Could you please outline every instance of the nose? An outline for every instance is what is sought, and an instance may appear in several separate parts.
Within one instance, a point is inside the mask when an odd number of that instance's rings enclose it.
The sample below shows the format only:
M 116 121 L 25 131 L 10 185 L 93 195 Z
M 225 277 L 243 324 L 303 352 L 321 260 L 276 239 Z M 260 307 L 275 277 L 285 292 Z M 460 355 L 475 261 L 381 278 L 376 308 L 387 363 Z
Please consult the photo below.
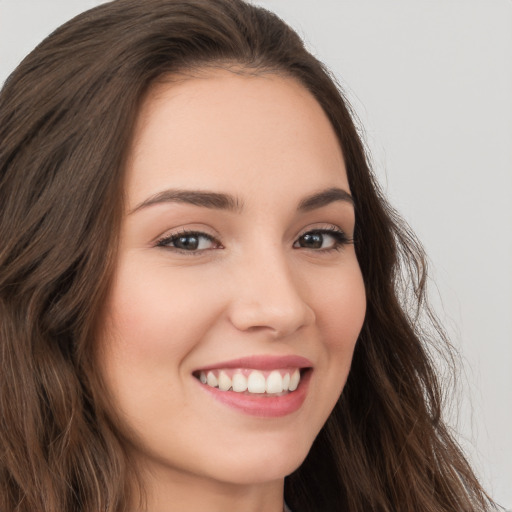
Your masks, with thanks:
M 302 328 L 315 322 L 315 314 L 305 298 L 306 290 L 301 284 L 299 277 L 294 275 L 284 256 L 277 254 L 260 255 L 255 256 L 233 274 L 233 294 L 229 312 L 231 323 L 239 330 L 244 332 L 266 330 L 270 332 L 274 338 L 282 338 L 290 335 Z

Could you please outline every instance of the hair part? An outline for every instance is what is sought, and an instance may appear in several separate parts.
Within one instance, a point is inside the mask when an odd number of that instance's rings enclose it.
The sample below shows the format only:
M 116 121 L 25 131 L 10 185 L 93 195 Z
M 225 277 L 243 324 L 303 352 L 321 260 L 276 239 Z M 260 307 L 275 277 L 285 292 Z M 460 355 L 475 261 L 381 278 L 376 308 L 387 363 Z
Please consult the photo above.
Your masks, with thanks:
M 8 79 L 0 95 L 0 449 L 0 509 L 21 512 L 87 511 L 125 512 L 134 496 L 143 499 L 143 489 L 132 486 L 137 477 L 96 367 L 92 348 L 113 273 L 123 209 L 123 170 L 139 106 L 152 83 L 215 67 L 248 74 L 277 73 L 294 78 L 314 96 L 328 116 L 342 148 L 356 211 L 356 251 L 367 291 L 367 313 L 344 392 L 301 467 L 285 479 L 286 500 L 295 512 L 349 510 L 356 512 L 410 510 L 420 511 L 487 510 L 492 506 L 442 419 L 442 390 L 425 342 L 446 347 L 446 337 L 426 308 L 424 253 L 410 231 L 385 201 L 372 174 L 347 103 L 327 69 L 306 50 L 299 36 L 274 14 L 239 0 L 118 0 L 87 11 L 59 28 L 33 51 Z M 399 285 L 404 278 L 415 293 L 406 301 Z M 416 321 L 422 309 L 430 322 L 424 330 Z

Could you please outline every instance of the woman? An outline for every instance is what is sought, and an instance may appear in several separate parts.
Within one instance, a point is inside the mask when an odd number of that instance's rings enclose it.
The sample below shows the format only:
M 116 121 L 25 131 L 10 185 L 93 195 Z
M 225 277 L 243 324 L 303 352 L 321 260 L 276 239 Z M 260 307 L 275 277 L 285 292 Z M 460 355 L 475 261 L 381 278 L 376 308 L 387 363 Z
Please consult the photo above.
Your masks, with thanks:
M 298 36 L 271 13 L 236 0 L 149 1 L 119 0 L 88 11 L 60 28 L 30 54 L 8 80 L 0 96 L 0 237 L 4 241 L 0 252 L 1 392 L 1 509 L 25 511 L 283 510 L 284 500 L 293 511 L 489 510 L 492 506 L 441 419 L 442 391 L 428 354 L 427 343 L 446 341 L 434 320 L 422 331 L 417 321 L 424 305 L 424 261 L 420 246 L 379 193 L 346 104 L 324 67 L 305 50 Z M 405 271 L 412 294 L 405 297 L 400 287 Z

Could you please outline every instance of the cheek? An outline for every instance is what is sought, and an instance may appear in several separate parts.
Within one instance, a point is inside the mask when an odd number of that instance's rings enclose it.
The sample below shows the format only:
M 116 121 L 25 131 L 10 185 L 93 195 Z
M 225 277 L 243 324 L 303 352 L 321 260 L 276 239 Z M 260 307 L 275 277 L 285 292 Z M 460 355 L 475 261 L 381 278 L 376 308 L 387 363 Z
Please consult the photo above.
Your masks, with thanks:
M 322 278 L 317 280 L 311 296 L 311 303 L 314 307 L 316 321 L 316 325 L 321 342 L 317 367 L 311 381 L 311 396 L 316 398 L 312 408 L 315 412 L 310 415 L 311 421 L 308 427 L 310 435 L 316 436 L 331 413 L 342 392 L 348 377 L 357 340 L 364 321 L 366 309 L 366 299 L 364 282 L 358 265 L 355 258 L 345 265 L 341 265 L 328 276 L 317 276 Z
M 134 265 L 129 262 L 120 265 L 106 308 L 107 313 L 106 324 L 109 338 L 116 340 L 121 344 L 123 357 L 139 364 L 145 361 L 155 363 L 171 360 L 179 362 L 184 356 L 200 339 L 216 315 L 214 293 L 203 279 L 193 279 L 181 277 L 179 272 L 172 273 L 161 265 L 138 265 L 136 271 L 133 270 Z M 202 286 L 193 286 L 193 282 L 201 282 Z
M 323 344 L 321 367 L 323 368 L 322 383 L 322 390 L 318 390 L 319 395 L 325 397 L 322 401 L 322 424 L 327 418 L 342 392 L 349 374 L 354 351 L 364 320 L 366 309 L 366 297 L 363 279 L 358 265 L 354 263 L 338 278 L 324 283 L 323 292 L 319 294 L 315 313 Z
M 187 406 L 184 385 L 190 377 L 184 362 L 189 354 L 199 345 L 217 316 L 214 296 L 209 287 L 204 285 L 204 279 L 190 279 L 187 272 L 171 272 L 163 265 L 137 264 L 136 258 L 121 260 L 106 306 L 103 326 L 97 340 L 98 363 L 105 383 L 124 418 L 120 423 L 139 431 L 146 431 L 149 420 L 156 425 L 162 420 L 162 410 L 185 412 Z M 194 288 L 193 283 L 203 283 Z
M 315 311 L 317 323 L 322 332 L 322 337 L 327 348 L 331 352 L 340 352 L 344 354 L 350 353 L 350 358 L 363 324 L 366 310 L 366 299 L 364 283 L 358 265 L 352 265 L 349 271 L 344 272 L 342 278 L 331 280 L 325 283 L 317 295 Z

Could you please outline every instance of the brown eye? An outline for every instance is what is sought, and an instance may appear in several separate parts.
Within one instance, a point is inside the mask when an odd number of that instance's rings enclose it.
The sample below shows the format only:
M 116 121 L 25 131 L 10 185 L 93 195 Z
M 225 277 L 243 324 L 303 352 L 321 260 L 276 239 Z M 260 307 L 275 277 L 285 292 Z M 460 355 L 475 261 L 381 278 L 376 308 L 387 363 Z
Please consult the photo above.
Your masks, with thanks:
M 324 242 L 324 234 L 320 233 L 307 233 L 300 237 L 298 241 L 300 247 L 305 247 L 315 249 L 321 249 Z
M 180 233 L 171 235 L 161 240 L 157 243 L 157 246 L 172 249 L 174 249 L 185 252 L 198 252 L 210 249 L 218 248 L 220 245 L 215 239 L 206 233 L 194 232 L 182 232 Z
M 200 237 L 196 235 L 184 235 L 186 236 L 181 236 L 173 241 L 173 246 L 180 249 L 185 250 L 198 250 L 200 242 Z
M 344 245 L 350 242 L 343 232 L 336 230 L 316 230 L 307 232 L 300 236 L 294 244 L 294 248 L 302 248 L 318 250 L 323 250 L 338 249 L 343 245 Z

